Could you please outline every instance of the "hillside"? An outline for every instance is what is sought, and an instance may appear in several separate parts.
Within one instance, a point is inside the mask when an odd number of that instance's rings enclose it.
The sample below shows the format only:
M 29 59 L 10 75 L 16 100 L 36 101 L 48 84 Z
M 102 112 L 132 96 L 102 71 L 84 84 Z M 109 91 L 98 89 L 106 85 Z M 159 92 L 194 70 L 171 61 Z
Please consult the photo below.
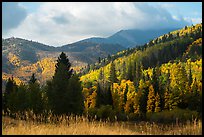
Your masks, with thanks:
M 98 57 L 105 57 L 109 55 L 113 54 L 124 49 L 122 46 L 115 44 L 100 44 L 91 42 L 75 43 L 58 47 L 54 47 L 46 45 L 40 43 L 19 38 L 10 38 L 6 39 L 2 39 L 2 72 L 5 77 L 2 77 L 3 81 L 11 75 L 13 75 L 16 79 L 20 79 L 23 82 L 27 81 L 32 74 L 32 73 L 36 73 L 37 77 L 39 78 L 41 82 L 45 82 L 48 79 L 54 74 L 55 62 L 56 59 L 62 51 L 65 52 L 72 64 L 72 67 L 74 67 L 75 71 L 79 71 L 80 67 L 86 66 L 88 64 L 96 62 L 98 59 Z M 48 69 L 50 71 L 44 71 Z
M 151 113 L 169 110 L 177 108 L 194 110 L 201 112 L 201 106 L 199 105 L 202 95 L 202 24 L 198 24 L 194 26 L 187 26 L 182 29 L 174 31 L 159 37 L 140 47 L 134 48 L 127 54 L 128 51 L 121 52 L 119 57 L 110 59 L 106 64 L 102 65 L 98 64 L 100 67 L 93 69 L 89 69 L 88 73 L 80 77 L 83 84 L 83 91 L 86 96 L 85 103 L 86 110 L 92 114 L 92 110 L 97 108 L 97 102 L 100 97 L 100 103 L 104 105 L 113 105 L 115 110 L 119 113 L 125 114 L 135 118 L 134 119 L 146 117 L 149 112 L 149 118 L 151 118 Z M 112 96 L 112 101 L 109 100 L 110 92 Z M 161 119 L 165 119 L 161 113 Z M 155 119 L 160 119 L 159 117 Z
M 90 42 L 103 43 L 114 44 L 118 44 L 126 48 L 132 48 L 136 46 L 142 45 L 148 42 L 153 39 L 165 34 L 174 30 L 178 30 L 176 29 L 170 29 L 152 30 L 145 30 L 132 29 L 128 30 L 122 30 L 106 38 L 95 37 L 91 38 L 85 39 L 79 42 Z

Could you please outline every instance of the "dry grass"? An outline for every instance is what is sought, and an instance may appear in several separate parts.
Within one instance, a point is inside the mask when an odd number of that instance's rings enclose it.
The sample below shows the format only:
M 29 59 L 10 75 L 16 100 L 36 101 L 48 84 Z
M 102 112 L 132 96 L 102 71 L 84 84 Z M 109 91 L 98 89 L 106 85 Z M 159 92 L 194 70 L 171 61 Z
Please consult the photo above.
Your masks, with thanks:
M 62 117 L 59 123 L 52 123 L 54 122 L 45 123 L 27 120 L 28 121 L 19 120 L 15 120 L 4 116 L 2 120 L 2 134 L 5 135 L 162 135 L 160 134 L 167 135 L 201 135 L 202 133 L 202 123 L 199 119 L 199 121 L 194 120 L 196 121 L 190 123 L 189 121 L 184 124 L 168 125 L 159 124 L 144 122 L 135 123 L 125 122 L 108 122 L 96 121 L 94 120 L 90 122 L 87 118 L 83 117 L 75 117 L 77 118 L 71 117 Z

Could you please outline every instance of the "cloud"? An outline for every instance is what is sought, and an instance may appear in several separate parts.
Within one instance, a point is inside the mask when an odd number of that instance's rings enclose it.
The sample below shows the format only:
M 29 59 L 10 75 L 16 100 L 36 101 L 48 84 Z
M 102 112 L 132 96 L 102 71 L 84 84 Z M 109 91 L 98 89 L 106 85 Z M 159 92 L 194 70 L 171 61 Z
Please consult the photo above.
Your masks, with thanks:
M 3 2 L 2 7 L 2 28 L 4 35 L 6 32 L 7 34 L 10 29 L 13 29 L 19 26 L 22 21 L 24 20 L 27 15 L 26 11 L 23 7 L 19 6 L 19 4 L 15 2 L 11 2 L 7 3 Z
M 186 22 L 191 22 L 189 23 L 196 25 L 194 24 L 202 23 L 202 18 L 197 17 L 199 18 L 197 18 L 185 17 L 184 16 L 184 20 L 188 21 Z
M 8 37 L 13 35 L 16 37 L 20 37 L 35 40 L 47 44 L 55 46 L 59 46 L 65 44 L 71 43 L 79 40 L 94 36 L 107 37 L 118 31 L 122 29 L 152 29 L 171 28 L 175 28 L 182 27 L 189 24 L 186 20 L 180 18 L 180 20 L 173 18 L 171 14 L 161 6 L 154 7 L 145 3 L 133 3 L 117 2 L 107 3 L 103 2 L 101 3 L 97 2 L 85 3 L 75 3 L 71 2 L 63 3 L 52 3 L 43 3 L 39 8 L 37 12 L 32 13 L 28 15 L 18 28 L 12 29 L 8 35 L 3 35 Z

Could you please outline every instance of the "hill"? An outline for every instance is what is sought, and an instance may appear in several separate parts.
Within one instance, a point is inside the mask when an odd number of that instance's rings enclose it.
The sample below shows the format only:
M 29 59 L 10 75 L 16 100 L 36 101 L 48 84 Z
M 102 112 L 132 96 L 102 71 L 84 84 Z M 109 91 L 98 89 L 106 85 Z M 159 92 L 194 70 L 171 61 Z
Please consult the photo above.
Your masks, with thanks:
M 174 30 L 178 30 L 176 29 L 170 29 L 152 30 L 142 30 L 134 29 L 131 29 L 127 30 L 122 30 L 106 38 L 94 37 L 86 39 L 85 39 L 79 42 L 88 42 L 105 43 L 114 44 L 118 44 L 126 48 L 132 48 L 136 46 L 142 45 L 148 42 L 153 39 L 165 34 Z
M 2 72 L 4 76 L 3 79 L 5 81 L 8 76 L 12 75 L 17 78 L 24 82 L 29 79 L 32 73 L 36 73 L 41 82 L 46 80 L 54 74 L 55 62 L 56 59 L 62 51 L 66 53 L 76 71 L 78 71 L 80 67 L 86 66 L 89 62 L 89 64 L 97 61 L 99 57 L 105 57 L 112 54 L 124 49 L 123 47 L 117 44 L 100 44 L 91 42 L 87 42 L 75 43 L 66 45 L 59 47 L 54 47 L 30 40 L 31 41 L 19 38 L 9 38 L 7 39 L 2 39 Z M 50 71 L 44 71 L 48 69 Z

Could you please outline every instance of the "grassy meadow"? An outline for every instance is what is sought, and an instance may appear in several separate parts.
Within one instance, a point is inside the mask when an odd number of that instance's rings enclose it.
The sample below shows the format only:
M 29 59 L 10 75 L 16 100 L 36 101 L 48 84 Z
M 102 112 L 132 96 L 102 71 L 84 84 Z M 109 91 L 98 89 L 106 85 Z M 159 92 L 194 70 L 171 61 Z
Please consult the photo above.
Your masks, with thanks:
M 5 135 L 202 135 L 202 121 L 200 120 L 188 121 L 184 123 L 180 123 L 178 122 L 170 124 L 162 124 L 146 122 L 120 122 L 116 121 L 112 122 L 108 120 L 104 121 L 90 120 L 86 117 L 82 116 L 71 116 L 49 117 L 47 122 L 40 122 L 41 117 L 37 117 L 27 118 L 27 120 L 21 120 L 18 117 L 14 119 L 7 116 L 2 116 L 2 134 Z

